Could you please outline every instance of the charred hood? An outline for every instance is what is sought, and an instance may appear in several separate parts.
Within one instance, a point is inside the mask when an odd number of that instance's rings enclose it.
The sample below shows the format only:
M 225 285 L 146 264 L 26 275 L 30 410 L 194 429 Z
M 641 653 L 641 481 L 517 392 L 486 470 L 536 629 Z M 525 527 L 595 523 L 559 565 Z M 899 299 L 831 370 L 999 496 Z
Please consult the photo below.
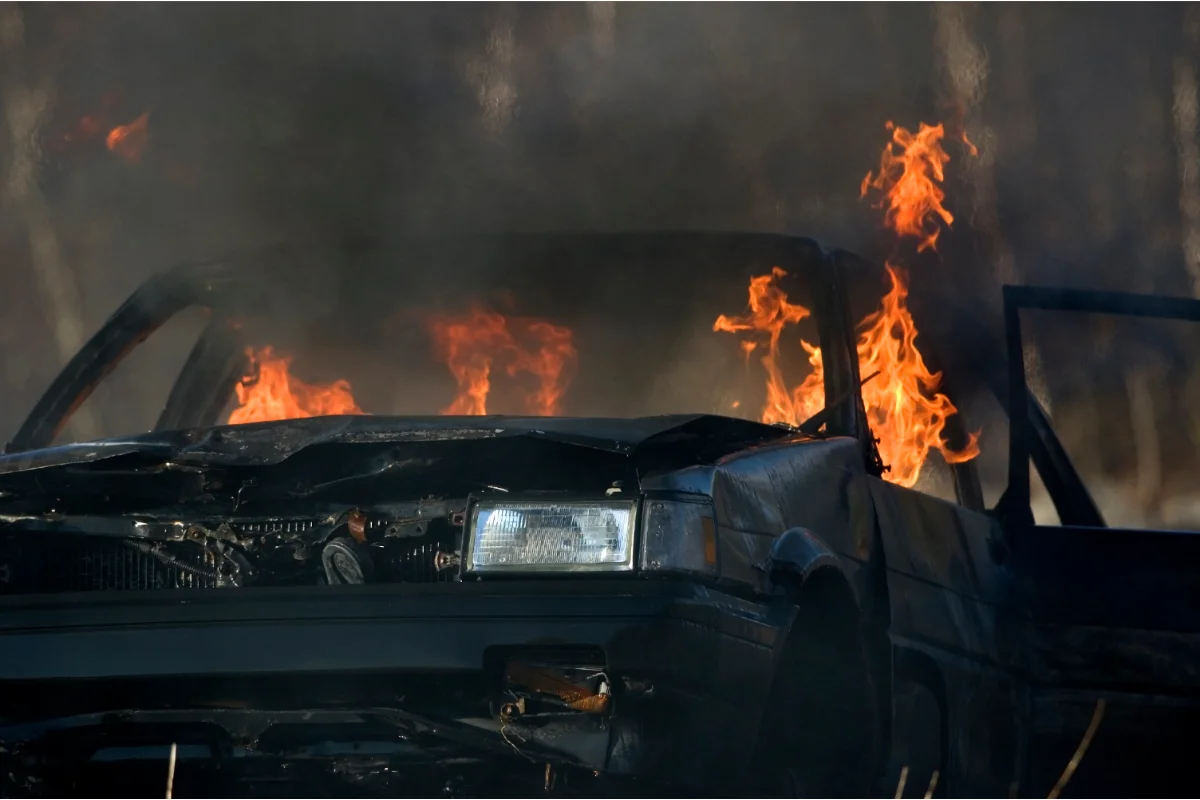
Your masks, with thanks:
M 322 417 L 192 430 L 162 432 L 21 452 L 0 457 L 0 505 L 30 503 L 28 511 L 45 510 L 52 497 L 54 511 L 95 507 L 101 497 L 116 510 L 191 503 L 240 503 L 251 497 L 281 501 L 306 499 L 336 502 L 344 497 L 387 492 L 382 484 L 408 483 L 440 492 L 469 490 L 498 484 L 514 491 L 598 488 L 617 480 L 634 481 L 651 472 L 710 462 L 743 449 L 801 436 L 787 428 L 712 415 L 672 415 L 629 419 L 518 417 L 402 417 L 368 416 Z
M 785 428 L 713 415 L 669 415 L 637 418 L 557 418 L 497 416 L 469 417 L 440 416 L 428 417 L 347 416 L 296 419 L 237 426 L 222 426 L 199 430 L 169 431 L 66 445 L 0 456 L 0 475 L 62 466 L 86 464 L 137 454 L 181 465 L 210 466 L 264 466 L 279 463 L 307 448 L 320 445 L 378 444 L 486 440 L 515 437 L 528 437 L 630 456 L 645 448 L 656 450 L 666 447 L 703 461 L 749 446 L 784 438 L 791 432 Z

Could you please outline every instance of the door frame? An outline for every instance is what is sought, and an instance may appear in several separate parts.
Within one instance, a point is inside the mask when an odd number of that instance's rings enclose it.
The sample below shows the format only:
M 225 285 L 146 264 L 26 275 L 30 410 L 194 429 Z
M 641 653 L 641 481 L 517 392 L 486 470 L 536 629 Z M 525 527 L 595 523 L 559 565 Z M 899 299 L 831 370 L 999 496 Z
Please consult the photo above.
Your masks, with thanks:
M 1007 371 L 1007 394 L 1009 398 L 1026 397 L 1026 403 L 1009 403 L 1009 452 L 1008 485 L 998 508 L 1009 523 L 1025 527 L 1033 526 L 1029 464 L 1031 457 L 1058 512 L 1062 526 L 1107 527 L 1106 522 L 1050 425 L 1049 417 L 1028 388 L 1020 312 L 1025 309 L 1088 313 L 1200 322 L 1200 300 L 1182 297 L 1036 286 L 1005 285 L 1003 291 Z

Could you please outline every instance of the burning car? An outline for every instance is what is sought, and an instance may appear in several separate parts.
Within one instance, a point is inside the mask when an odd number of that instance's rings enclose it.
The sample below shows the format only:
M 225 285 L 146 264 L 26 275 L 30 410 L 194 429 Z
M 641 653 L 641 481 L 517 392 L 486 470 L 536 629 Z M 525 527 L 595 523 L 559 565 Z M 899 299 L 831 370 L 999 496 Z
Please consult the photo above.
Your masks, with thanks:
M 62 370 L 0 458 L 0 774 L 4 796 L 187 795 L 660 795 L 826 796 L 907 793 L 1042 796 L 1060 777 L 1101 698 L 1108 717 L 1072 788 L 1189 794 L 1196 781 L 1170 757 L 1195 715 L 1193 582 L 1175 570 L 1191 558 L 1192 534 L 1109 530 L 1024 379 L 1019 309 L 1032 306 L 1200 318 L 1200 302 L 1009 288 L 1007 356 L 969 317 L 952 319 L 917 352 L 898 274 L 801 238 L 726 234 L 522 235 L 408 239 L 336 251 L 336 269 L 309 269 L 331 252 L 289 249 L 172 269 L 144 283 Z M 659 332 L 727 305 L 751 278 L 747 313 L 720 317 L 714 327 L 745 337 L 734 370 L 759 357 L 768 377 L 760 420 L 706 413 L 632 416 L 677 340 L 649 351 Z M 201 308 L 200 329 L 147 434 L 58 444 L 73 414 L 175 316 Z M 980 445 L 950 396 L 973 385 L 990 391 L 1009 414 L 1010 483 L 999 504 L 985 508 L 975 457 Z M 454 286 L 528 299 L 560 272 L 589 277 L 520 317 L 463 305 Z M 794 388 L 783 383 L 782 327 L 804 323 L 809 378 Z M 942 341 L 969 336 L 975 344 L 939 385 L 926 365 Z M 1061 518 L 1058 526 L 1033 524 L 1030 460 Z M 306 383 L 288 371 L 296 352 L 354 379 Z M 440 416 L 413 415 L 437 402 L 418 349 L 449 367 Z M 929 451 L 940 450 L 950 493 L 923 491 L 919 474 Z M 874 286 L 876 310 L 859 322 L 852 287 Z M 519 414 L 486 415 L 515 376 L 507 401 Z M 559 416 L 572 373 L 576 416 Z M 1162 765 L 1143 773 L 1149 737 Z M 588 337 L 588 307 L 605 309 Z M 628 325 L 599 325 L 619 308 Z M 121 395 L 147 405 L 136 382 Z M 455 313 L 423 317 L 442 301 Z

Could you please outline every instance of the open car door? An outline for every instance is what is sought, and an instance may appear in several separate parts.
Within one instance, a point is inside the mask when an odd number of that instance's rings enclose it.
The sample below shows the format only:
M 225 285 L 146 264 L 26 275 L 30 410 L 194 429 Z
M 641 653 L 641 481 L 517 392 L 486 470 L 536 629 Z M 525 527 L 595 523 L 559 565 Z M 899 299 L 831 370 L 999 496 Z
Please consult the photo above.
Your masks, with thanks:
M 1009 398 L 1026 398 L 1024 403 L 1010 403 L 1009 485 L 997 511 L 1004 519 L 1014 596 L 1029 621 L 1028 652 L 1031 721 L 1028 787 L 1052 787 L 1089 729 L 1088 749 L 1063 796 L 1197 796 L 1200 780 L 1189 759 L 1193 734 L 1200 723 L 1200 535 L 1178 519 L 1172 526 L 1109 526 L 1101 510 L 1118 484 L 1093 480 L 1089 491 L 1029 385 L 1030 317 L 1093 318 L 1104 331 L 1119 323 L 1175 325 L 1174 344 L 1187 337 L 1200 345 L 1200 327 L 1179 324 L 1200 322 L 1200 301 L 1159 296 L 1012 286 L 1004 289 Z M 1075 349 L 1082 364 L 1043 358 L 1044 372 L 1073 370 L 1072 382 L 1113 379 L 1086 350 Z M 1056 509 L 1059 524 L 1035 523 L 1031 485 L 1031 461 Z M 1120 433 L 1137 445 L 1137 437 L 1182 438 L 1179 428 L 1147 432 L 1131 425 Z M 1112 419 L 1117 399 L 1091 387 L 1089 401 Z M 1196 482 L 1194 466 L 1185 461 L 1175 486 Z M 1190 377 L 1196 366 L 1184 359 L 1167 370 Z M 1161 393 L 1172 382 L 1161 373 L 1153 390 Z M 1146 352 L 1165 348 L 1165 340 L 1148 341 Z M 1109 336 L 1108 341 L 1122 347 L 1128 340 Z M 1106 428 L 1103 421 L 1094 428 L 1103 439 Z M 1178 350 L 1200 353 L 1187 342 Z

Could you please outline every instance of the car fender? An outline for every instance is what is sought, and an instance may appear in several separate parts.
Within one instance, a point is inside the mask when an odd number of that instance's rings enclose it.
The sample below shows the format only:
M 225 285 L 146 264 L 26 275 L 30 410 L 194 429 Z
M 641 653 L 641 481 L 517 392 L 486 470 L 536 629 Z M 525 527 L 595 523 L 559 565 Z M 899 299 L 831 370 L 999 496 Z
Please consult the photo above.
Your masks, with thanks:
M 856 605 L 860 605 L 856 590 L 841 560 L 821 538 L 811 531 L 802 527 L 793 527 L 785 532 L 774 541 L 767 558 L 766 571 L 772 587 L 799 589 L 818 569 L 834 569 L 846 582 L 855 600 Z

